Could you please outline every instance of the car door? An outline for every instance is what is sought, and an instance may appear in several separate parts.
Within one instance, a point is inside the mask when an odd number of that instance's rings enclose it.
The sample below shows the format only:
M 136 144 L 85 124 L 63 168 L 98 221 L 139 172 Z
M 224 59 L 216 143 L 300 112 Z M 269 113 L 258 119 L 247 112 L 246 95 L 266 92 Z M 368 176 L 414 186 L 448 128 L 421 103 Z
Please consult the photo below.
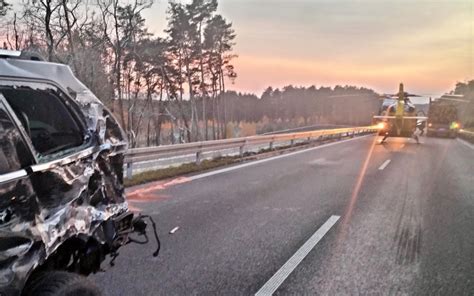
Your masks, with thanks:
M 79 234 L 90 235 L 96 225 L 107 218 L 106 208 L 114 202 L 115 197 L 123 200 L 122 192 L 113 193 L 120 186 L 114 186 L 105 182 L 106 177 L 114 174 L 107 155 L 99 145 L 93 132 L 86 130 L 84 117 L 72 100 L 60 88 L 53 84 L 41 81 L 0 81 L 0 90 L 18 119 L 32 147 L 35 157 L 35 163 L 29 167 L 29 176 L 38 201 L 39 213 L 37 217 L 39 231 L 48 254 L 54 251 L 59 245 L 70 237 Z M 117 178 L 109 178 L 114 182 Z
M 35 236 L 31 231 L 35 224 L 35 218 L 39 212 L 36 195 L 27 171 L 34 159 L 29 147 L 13 117 L 4 98 L 0 93 L 0 294 L 7 294 L 17 292 L 20 284 L 37 260 L 21 260 L 27 257 L 31 258 L 37 256 L 39 249 L 34 245 Z

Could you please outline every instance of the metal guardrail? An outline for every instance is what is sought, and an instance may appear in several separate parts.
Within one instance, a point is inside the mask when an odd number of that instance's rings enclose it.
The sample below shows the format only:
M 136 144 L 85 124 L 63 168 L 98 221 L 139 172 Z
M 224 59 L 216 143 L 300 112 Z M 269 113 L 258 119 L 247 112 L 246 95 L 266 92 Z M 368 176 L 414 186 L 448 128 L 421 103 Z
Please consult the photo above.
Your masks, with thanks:
M 465 140 L 474 144 L 474 132 L 469 131 L 465 130 L 460 130 L 458 133 L 458 137 L 459 137 Z
M 279 130 L 257 134 L 258 135 L 271 135 L 276 134 L 291 133 L 300 132 L 311 131 L 329 129 L 343 128 L 347 128 L 350 126 L 346 125 L 325 124 L 322 124 L 318 125 L 314 125 L 298 127 L 283 130 Z
M 474 136 L 474 132 L 468 131 L 463 129 L 459 131 L 459 133 L 464 134 L 470 135 Z
M 290 133 L 270 135 L 261 135 L 230 139 L 206 141 L 180 144 L 151 147 L 137 148 L 130 149 L 125 156 L 125 162 L 127 166 L 127 170 L 126 174 L 127 178 L 131 178 L 133 170 L 133 165 L 137 163 L 155 160 L 163 157 L 167 157 L 194 154 L 196 155 L 196 163 L 200 165 L 202 158 L 202 152 L 216 151 L 234 148 L 239 148 L 239 156 L 243 157 L 246 147 L 262 144 L 268 144 L 269 149 L 273 149 L 275 143 L 280 142 L 290 141 L 290 145 L 294 145 L 296 140 L 304 140 L 309 142 L 315 140 L 321 140 L 333 138 L 341 138 L 345 136 L 352 136 L 363 133 L 375 132 L 377 127 L 371 126 L 365 127 L 343 128 L 335 129 Z

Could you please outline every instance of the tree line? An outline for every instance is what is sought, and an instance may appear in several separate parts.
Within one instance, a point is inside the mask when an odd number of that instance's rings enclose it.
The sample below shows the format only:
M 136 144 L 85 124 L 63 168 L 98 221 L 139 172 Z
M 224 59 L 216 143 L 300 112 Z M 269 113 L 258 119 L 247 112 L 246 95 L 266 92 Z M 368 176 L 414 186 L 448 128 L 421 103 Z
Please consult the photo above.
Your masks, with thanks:
M 455 86 L 454 90 L 450 93 L 457 95 L 463 95 L 466 102 L 458 104 L 461 111 L 461 119 L 464 127 L 470 128 L 474 128 L 474 80 L 463 82 L 458 82 Z
M 373 90 L 365 88 L 360 88 L 353 86 L 318 87 L 314 86 L 306 87 L 300 87 L 289 85 L 281 89 L 277 88 L 268 87 L 259 98 L 253 94 L 245 94 L 228 91 L 223 95 L 228 103 L 228 112 L 230 121 L 259 121 L 264 118 L 268 118 L 272 121 L 292 121 L 300 119 L 304 125 L 320 123 L 355 124 L 370 124 L 371 116 L 375 114 L 380 106 L 379 96 Z
M 218 0 L 193 0 L 185 4 L 171 0 L 166 11 L 167 23 L 163 36 L 155 36 L 149 32 L 142 13 L 154 5 L 154 0 L 89 0 L 24 0 L 21 7 L 14 7 L 4 2 L 0 8 L 3 48 L 17 50 L 25 50 L 39 53 L 49 61 L 68 64 L 79 79 L 97 95 L 114 113 L 126 131 L 132 147 L 139 145 L 160 145 L 167 136 L 162 135 L 163 125 L 170 127 L 166 132 L 172 135 L 170 143 L 228 138 L 227 128 L 229 122 L 255 122 L 266 118 L 273 121 L 293 121 L 301 119 L 305 124 L 323 122 L 356 124 L 369 121 L 371 115 L 375 113 L 379 103 L 374 92 L 368 89 L 351 86 L 321 87 L 303 87 L 287 86 L 281 89 L 268 88 L 261 96 L 227 91 L 229 85 L 238 77 L 233 61 L 237 56 L 233 51 L 236 35 L 231 23 L 217 12 Z
M 153 0 L 136 0 L 132 1 L 112 0 L 83 1 L 79 0 L 38 0 L 24 2 L 21 8 L 15 10 L 5 2 L 0 11 L 4 29 L 3 48 L 39 52 L 49 61 L 68 64 L 79 79 L 85 83 L 92 91 L 112 109 L 127 132 L 132 145 L 143 129 L 143 125 L 153 126 L 153 130 L 160 131 L 160 125 L 166 121 L 173 121 L 177 128 L 184 130 L 187 141 L 210 139 L 208 128 L 200 129 L 198 122 L 208 123 L 208 108 L 220 124 L 216 129 L 220 131 L 214 137 L 222 137 L 226 120 L 225 106 L 220 97 L 226 90 L 226 84 L 237 76 L 231 61 L 235 56 L 232 52 L 236 35 L 230 22 L 217 12 L 218 0 L 194 0 L 188 4 L 171 1 L 167 10 L 167 26 L 164 37 L 150 35 L 142 13 L 153 5 Z M 176 106 L 172 113 L 168 105 Z M 198 100 L 202 111 L 198 113 Z M 159 132 L 154 133 L 159 139 Z M 161 104 L 166 101 L 172 104 Z

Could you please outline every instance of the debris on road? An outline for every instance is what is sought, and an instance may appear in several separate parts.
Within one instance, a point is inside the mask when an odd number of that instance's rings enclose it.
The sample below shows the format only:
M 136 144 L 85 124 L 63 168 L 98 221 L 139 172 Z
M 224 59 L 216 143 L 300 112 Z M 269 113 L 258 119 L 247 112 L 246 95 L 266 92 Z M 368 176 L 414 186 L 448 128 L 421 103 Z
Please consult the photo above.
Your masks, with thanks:
M 168 233 L 173 234 L 179 230 L 179 227 L 178 226 L 174 228 Z

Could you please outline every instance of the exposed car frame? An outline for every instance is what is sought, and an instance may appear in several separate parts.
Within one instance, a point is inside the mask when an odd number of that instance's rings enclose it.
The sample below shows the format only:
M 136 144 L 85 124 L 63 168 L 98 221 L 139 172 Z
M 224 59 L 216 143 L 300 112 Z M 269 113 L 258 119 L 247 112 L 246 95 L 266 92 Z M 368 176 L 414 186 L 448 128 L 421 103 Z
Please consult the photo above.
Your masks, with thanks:
M 12 121 L 21 136 L 21 141 L 26 145 L 31 160 L 17 170 L 0 174 L 0 295 L 34 295 L 32 288 L 40 289 L 41 285 L 56 280 L 50 276 L 44 277 L 45 273 L 58 272 L 56 279 L 78 281 L 77 277 L 66 275 L 64 271 L 85 275 L 99 271 L 107 255 L 116 257 L 118 248 L 131 241 L 128 236 L 135 231 L 145 236 L 147 241 L 143 216 L 136 216 L 128 210 L 123 184 L 123 158 L 128 146 L 125 134 L 109 110 L 73 74 L 69 66 L 41 61 L 39 56 L 0 50 L 0 106 Z M 41 158 L 27 131 L 25 125 L 2 92 L 2 85 L 10 90 L 34 89 L 35 85 L 43 87 L 48 91 L 55 88 L 65 96 L 63 103 L 81 127 L 84 137 L 82 145 L 75 149 L 60 151 L 52 157 Z

